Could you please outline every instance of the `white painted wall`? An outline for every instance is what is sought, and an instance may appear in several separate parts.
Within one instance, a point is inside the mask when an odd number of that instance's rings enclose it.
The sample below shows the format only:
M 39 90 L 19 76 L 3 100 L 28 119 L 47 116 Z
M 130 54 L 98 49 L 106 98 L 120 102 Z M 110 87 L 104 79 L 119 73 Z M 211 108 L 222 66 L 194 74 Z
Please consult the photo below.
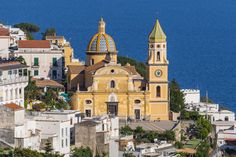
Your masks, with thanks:
M 49 137 L 54 137 L 53 143 L 52 145 L 55 152 L 59 152 L 61 154 L 65 154 L 65 157 L 69 157 L 70 149 L 70 131 L 69 133 L 70 125 L 70 121 L 59 121 L 52 118 L 41 117 L 37 117 L 36 122 L 36 128 L 40 130 L 41 130 L 42 138 L 42 139 L 46 139 Z
M 8 58 L 9 54 L 9 50 L 8 49 L 10 45 L 10 36 L 0 36 L 0 57 L 3 58 Z
M 19 76 L 19 70 L 21 69 L 11 69 L 7 70 L 1 71 L 2 75 L 0 77 L 0 105 L 10 103 L 14 103 L 24 107 L 24 89 L 28 84 L 28 76 Z M 8 74 L 9 70 L 13 71 L 11 75 Z M 14 75 L 14 71 L 17 71 L 16 75 L 15 73 Z M 28 68 L 23 68 L 26 69 Z
M 185 104 L 192 103 L 200 103 L 200 90 L 194 89 L 182 89 L 181 91 L 183 92 L 185 101 Z

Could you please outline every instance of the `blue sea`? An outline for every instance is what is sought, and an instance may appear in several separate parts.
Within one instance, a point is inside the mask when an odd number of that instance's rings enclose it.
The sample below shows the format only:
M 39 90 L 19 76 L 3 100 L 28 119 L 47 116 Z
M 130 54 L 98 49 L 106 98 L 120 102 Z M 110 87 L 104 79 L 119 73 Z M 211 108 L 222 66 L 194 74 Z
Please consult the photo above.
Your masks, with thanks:
M 170 63 L 169 70 L 169 80 L 176 78 L 182 88 L 199 88 L 203 96 L 207 90 L 210 98 L 215 102 L 223 105 L 236 112 L 236 28 L 236 0 L 66 0 L 0 0 L 0 20 L 6 24 L 11 25 L 21 22 L 29 22 L 34 23 L 40 26 L 42 32 L 49 27 L 55 27 L 58 35 L 63 35 L 71 42 L 75 52 L 75 56 L 81 60 L 85 60 L 85 51 L 88 43 L 93 34 L 97 32 L 97 27 L 98 21 L 102 16 L 106 22 L 106 32 L 114 38 L 120 55 L 132 57 L 140 61 L 146 61 L 147 53 L 148 35 L 154 25 L 156 17 L 159 19 L 168 39 L 168 58 Z M 40 33 L 34 35 L 39 39 Z

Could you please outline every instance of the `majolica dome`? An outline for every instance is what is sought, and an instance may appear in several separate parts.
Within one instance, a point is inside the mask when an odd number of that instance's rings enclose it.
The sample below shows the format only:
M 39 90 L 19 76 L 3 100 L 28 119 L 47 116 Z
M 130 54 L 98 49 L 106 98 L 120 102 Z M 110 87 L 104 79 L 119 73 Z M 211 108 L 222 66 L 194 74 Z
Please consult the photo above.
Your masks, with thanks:
M 87 52 L 96 52 L 104 53 L 111 52 L 117 52 L 115 43 L 112 37 L 109 35 L 105 33 L 105 23 L 101 17 L 101 20 L 99 22 L 98 33 L 93 36 L 90 41 L 87 48 Z

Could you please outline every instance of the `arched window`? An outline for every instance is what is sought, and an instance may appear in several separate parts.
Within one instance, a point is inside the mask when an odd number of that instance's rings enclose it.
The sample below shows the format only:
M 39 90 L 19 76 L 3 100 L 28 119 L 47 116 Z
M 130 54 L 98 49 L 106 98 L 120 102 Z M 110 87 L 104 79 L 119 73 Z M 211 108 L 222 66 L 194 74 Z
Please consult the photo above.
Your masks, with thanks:
M 115 81 L 113 79 L 110 83 L 110 88 L 115 88 Z
M 160 61 L 160 52 L 159 51 L 157 52 L 156 61 Z
M 229 121 L 229 117 L 227 115 L 225 118 L 225 121 Z
M 161 95 L 161 88 L 162 87 L 158 86 L 156 88 L 156 97 L 160 97 Z

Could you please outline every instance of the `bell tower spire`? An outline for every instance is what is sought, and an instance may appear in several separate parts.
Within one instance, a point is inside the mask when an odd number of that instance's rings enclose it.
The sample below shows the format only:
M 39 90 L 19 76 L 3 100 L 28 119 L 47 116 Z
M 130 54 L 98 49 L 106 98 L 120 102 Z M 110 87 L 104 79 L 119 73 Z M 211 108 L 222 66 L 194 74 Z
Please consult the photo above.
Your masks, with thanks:
M 152 109 L 152 113 L 151 114 L 158 119 L 164 120 L 168 120 L 169 118 L 168 113 L 169 115 L 169 109 L 168 84 L 168 64 L 167 55 L 166 36 L 158 20 L 156 20 L 156 22 L 150 34 L 149 35 L 149 49 L 147 62 L 148 64 L 148 86 L 150 93 L 150 105 Z
M 105 24 L 106 26 L 105 22 L 101 16 L 100 22 L 99 20 L 98 32 L 104 34 L 105 34 Z

